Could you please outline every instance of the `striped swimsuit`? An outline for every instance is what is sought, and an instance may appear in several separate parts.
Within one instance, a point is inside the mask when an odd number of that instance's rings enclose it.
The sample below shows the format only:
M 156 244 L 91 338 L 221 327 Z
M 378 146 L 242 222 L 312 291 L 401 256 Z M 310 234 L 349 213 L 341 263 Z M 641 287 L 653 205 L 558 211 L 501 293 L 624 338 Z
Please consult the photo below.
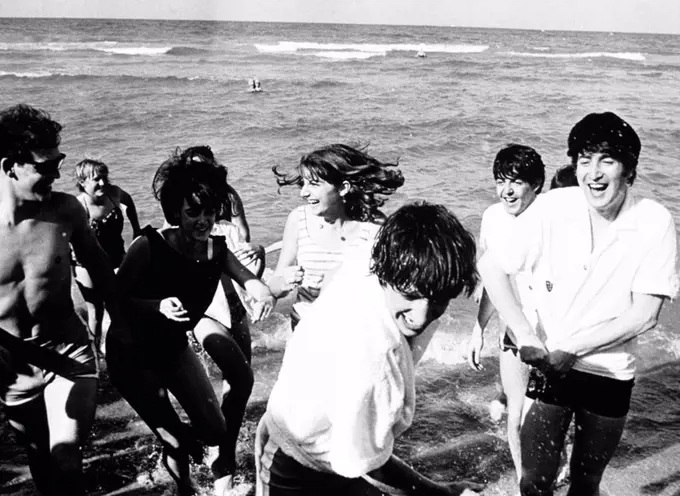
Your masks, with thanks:
M 361 223 L 360 231 L 354 240 L 338 250 L 330 250 L 315 243 L 311 237 L 308 228 L 308 216 L 306 206 L 297 207 L 299 216 L 298 221 L 299 228 L 298 233 L 297 264 L 304 269 L 305 279 L 309 276 L 324 276 L 332 272 L 340 266 L 349 250 L 360 246 L 368 241 L 372 241 L 375 228 L 373 224 L 366 222 Z M 306 287 L 303 280 L 303 285 L 299 286 L 296 306 L 310 304 L 319 296 L 319 289 Z

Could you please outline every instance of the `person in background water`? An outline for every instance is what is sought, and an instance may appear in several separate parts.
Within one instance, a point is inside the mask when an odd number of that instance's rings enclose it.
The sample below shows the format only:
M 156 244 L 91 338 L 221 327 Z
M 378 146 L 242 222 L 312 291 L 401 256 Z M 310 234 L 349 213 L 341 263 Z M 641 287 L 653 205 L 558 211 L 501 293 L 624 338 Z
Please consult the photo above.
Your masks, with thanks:
M 134 202 L 129 194 L 121 188 L 111 183 L 109 179 L 109 169 L 105 163 L 92 159 L 84 159 L 77 164 L 75 174 L 78 189 L 81 193 L 77 197 L 85 209 L 90 227 L 94 232 L 100 245 L 107 255 L 111 265 L 115 270 L 119 267 L 125 254 L 125 246 L 122 234 L 124 225 L 123 206 L 131 226 L 133 239 L 137 237 L 141 231 Z M 99 350 L 102 336 L 102 325 L 104 313 L 104 303 L 100 296 L 93 289 L 93 284 L 89 273 L 74 256 L 74 269 L 76 281 L 85 302 L 88 315 L 88 326 L 95 342 L 96 349 Z
M 633 128 L 613 112 L 589 114 L 573 127 L 568 137 L 568 151 L 580 187 L 562 188 L 540 195 L 534 206 L 519 217 L 516 226 L 502 247 L 491 247 L 480 260 L 478 266 L 492 302 L 513 332 L 522 360 L 532 366 L 524 409 L 525 415 L 521 430 L 522 476 L 520 487 L 522 496 L 551 496 L 568 427 L 573 419 L 575 424 L 568 496 L 597 496 L 604 471 L 620 441 L 629 409 L 635 374 L 636 337 L 655 327 L 664 300 L 677 296 L 679 284 L 676 269 L 676 229 L 671 213 L 655 201 L 639 197 L 631 191 L 636 175 L 641 143 Z M 531 271 L 536 297 L 538 318 L 548 340 L 540 340 L 524 313 L 510 283 L 513 275 L 526 270 Z
M 370 247 L 380 223 L 386 217 L 380 210 L 386 198 L 403 185 L 404 179 L 396 164 L 381 162 L 362 151 L 342 144 L 334 144 L 319 149 L 303 156 L 294 172 L 286 175 L 273 168 L 279 186 L 298 184 L 300 188 L 300 195 L 306 204 L 294 209 L 288 216 L 284 231 L 281 251 L 275 271 L 268 282 L 275 296 L 279 298 L 297 288 L 297 298 L 291 314 L 292 328 L 296 326 L 306 309 L 317 297 L 324 281 L 342 262 L 347 254 L 357 248 Z
M 415 406 L 415 365 L 421 355 L 418 340 L 431 338 L 428 328 L 444 313 L 450 301 L 463 293 L 470 295 L 477 284 L 474 238 L 444 206 L 423 203 L 405 205 L 389 216 L 379 231 L 370 256 L 349 257 L 303 318 L 287 344 L 281 368 L 256 434 L 257 496 L 301 495 L 312 496 L 339 496 L 360 494 L 471 495 L 482 489 L 482 485 L 466 482 L 448 484 L 431 481 L 392 454 L 395 440 L 412 424 Z
M 493 244 L 502 248 L 515 228 L 516 219 L 531 207 L 543 186 L 545 178 L 545 167 L 540 155 L 533 148 L 523 145 L 511 144 L 498 151 L 493 164 L 493 174 L 496 185 L 496 193 L 500 201 L 486 209 L 482 218 L 479 241 L 479 246 L 482 252 L 486 252 Z M 520 428 L 522 417 L 522 411 L 529 373 L 528 367 L 519 359 L 516 344 L 509 333 L 506 324 L 501 321 L 501 352 L 499 358 L 501 386 L 507 402 L 507 421 L 508 443 L 519 482 L 521 475 L 520 444 Z M 477 317 L 468 346 L 468 361 L 472 367 L 478 370 L 482 368 L 480 361 L 484 340 L 484 332 L 490 319 L 496 311 L 485 289 L 482 288 Z M 515 275 L 513 282 L 513 290 L 521 303 L 524 314 L 535 329 L 537 322 L 534 303 L 532 299 L 532 286 L 527 272 Z M 492 402 L 491 409 L 498 408 L 499 399 Z
M 557 170 L 551 180 L 550 187 L 551 190 L 561 188 L 574 186 L 578 186 L 578 181 L 576 177 L 576 173 L 574 165 L 569 164 L 561 167 Z
M 88 222 L 86 211 L 74 196 L 51 189 L 66 156 L 59 151 L 61 126 L 44 111 L 22 104 L 0 111 L 0 156 L 2 193 L 0 197 L 0 399 L 4 405 L 4 412 L 20 443 L 25 445 L 32 477 L 40 494 L 48 496 L 84 495 L 81 447 L 85 442 L 94 419 L 97 387 L 97 371 L 95 354 L 87 330 L 75 312 L 70 290 L 71 282 L 70 247 L 90 274 L 94 289 L 101 295 L 109 312 L 113 330 L 120 324 L 113 271 Z
M 157 230 L 147 226 L 132 244 L 117 274 L 124 314 L 129 316 L 130 332 L 109 333 L 107 337 L 107 362 L 111 381 L 157 436 L 163 447 L 163 463 L 177 484 L 180 495 L 195 495 L 196 489 L 189 472 L 189 455 L 202 462 L 201 440 L 206 444 L 219 446 L 219 455 L 211 466 L 215 481 L 215 494 L 221 496 L 231 489 L 235 460 L 235 445 L 241 421 L 237 416 L 226 419 L 202 363 L 188 343 L 187 334 L 202 320 L 214 297 L 221 275 L 225 273 L 244 287 L 253 300 L 253 321 L 263 320 L 271 311 L 275 302 L 268 288 L 239 262 L 226 246 L 224 238 L 210 236 L 216 216 L 228 198 L 226 169 L 206 163 L 196 163 L 187 168 L 179 149 L 157 169 L 153 182 L 154 194 L 160 202 L 169 227 Z M 169 400 L 168 391 L 179 401 L 191 421 L 191 428 L 183 423 Z M 230 407 L 229 412 L 244 411 L 249 394 L 236 395 L 233 383 L 230 401 L 243 403 Z

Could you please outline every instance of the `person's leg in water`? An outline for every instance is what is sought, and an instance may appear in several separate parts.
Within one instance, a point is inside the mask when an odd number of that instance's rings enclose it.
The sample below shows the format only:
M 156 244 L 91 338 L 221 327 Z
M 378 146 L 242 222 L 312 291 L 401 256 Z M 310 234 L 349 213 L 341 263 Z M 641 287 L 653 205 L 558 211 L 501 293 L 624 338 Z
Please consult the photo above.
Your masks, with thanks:
M 231 489 L 236 465 L 236 450 L 238 437 L 254 382 L 253 372 L 250 364 L 251 352 L 250 334 L 246 315 L 239 320 L 233 324 L 231 330 L 212 318 L 204 317 L 195 328 L 194 333 L 197 340 L 223 373 L 224 386 L 221 407 L 227 426 L 227 434 L 224 443 L 219 444 L 219 454 L 212 464 L 212 470 L 216 481 L 216 492 Z
M 87 325 L 92 337 L 99 336 L 99 340 L 95 343 L 97 353 L 103 351 L 102 347 L 105 341 L 103 334 L 103 323 L 105 310 L 104 303 L 99 294 L 94 291 L 93 284 L 88 271 L 83 266 L 75 265 L 74 269 L 76 282 L 85 303 L 88 318 Z
M 520 492 L 522 496 L 552 496 L 554 491 L 554 484 L 556 477 L 565 438 L 573 413 L 570 408 L 542 402 L 541 400 L 532 400 L 527 398 L 523 408 L 524 413 L 520 431 L 520 439 L 522 474 L 520 481 Z
M 570 486 L 567 496 L 599 496 L 599 489 L 602 476 L 620 441 L 627 417 L 614 418 L 597 415 L 586 410 L 582 409 L 575 412 L 575 434 L 574 443 L 570 465 Z
M 177 485 L 179 496 L 193 496 L 198 493 L 189 471 L 189 455 L 197 462 L 202 462 L 203 452 L 199 436 L 208 444 L 224 437 L 226 429 L 217 399 L 199 360 L 187 346 L 171 367 L 160 368 L 142 364 L 142 358 L 134 359 L 136 351 L 110 338 L 107 343 L 107 361 L 110 378 L 113 384 L 159 439 L 163 448 L 163 464 Z M 169 399 L 168 390 L 173 393 L 192 420 L 192 427 L 182 422 Z
M 518 484 L 521 478 L 522 472 L 520 441 L 520 430 L 522 419 L 522 413 L 529 376 L 529 367 L 523 363 L 514 350 L 505 349 L 501 351 L 499 356 L 501 381 L 507 400 L 507 426 L 508 444 L 516 471 Z
M 96 407 L 97 378 L 91 377 L 71 380 L 58 376 L 47 385 L 41 395 L 27 403 L 6 408 L 11 427 L 16 431 L 18 439 L 26 446 L 31 473 L 39 492 L 45 496 L 58 496 L 67 494 L 77 496 L 85 495 L 83 481 L 81 448 L 92 426 Z

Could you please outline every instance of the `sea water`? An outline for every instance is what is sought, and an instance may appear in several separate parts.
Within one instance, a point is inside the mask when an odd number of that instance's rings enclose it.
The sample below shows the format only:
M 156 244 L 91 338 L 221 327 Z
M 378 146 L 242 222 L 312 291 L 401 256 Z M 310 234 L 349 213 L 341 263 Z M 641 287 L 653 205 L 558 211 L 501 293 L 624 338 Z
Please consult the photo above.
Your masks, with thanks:
M 208 143 L 228 169 L 230 181 L 242 196 L 254 242 L 267 245 L 280 239 L 287 214 L 300 202 L 296 188 L 277 189 L 271 167 L 294 168 L 301 155 L 331 142 L 368 146 L 368 152 L 385 161 L 399 161 L 407 182 L 385 207 L 388 213 L 407 201 L 425 199 L 446 205 L 476 234 L 483 210 L 495 201 L 491 165 L 496 152 L 508 142 L 524 143 L 537 149 L 547 165 L 548 182 L 556 168 L 567 163 L 566 139 L 572 125 L 589 112 L 615 111 L 637 129 L 643 144 L 634 192 L 659 200 L 678 219 L 680 212 L 678 157 L 680 152 L 680 36 L 666 35 L 477 29 L 449 27 L 110 20 L 0 19 L 0 100 L 3 107 L 22 102 L 47 110 L 64 126 L 61 149 L 69 156 L 56 187 L 75 193 L 74 164 L 85 156 L 100 158 L 110 166 L 112 181 L 133 195 L 143 224 L 162 225 L 162 213 L 151 192 L 152 173 L 174 148 Z M 665 306 L 659 327 L 642 337 L 638 379 L 631 418 L 616 463 L 625 464 L 680 443 L 679 305 L 672 303 Z M 471 418 L 480 419 L 486 402 L 493 396 L 493 372 L 476 376 L 463 365 L 464 344 L 474 318 L 475 306 L 467 300 L 452 303 L 426 358 L 421 392 L 435 394 L 438 407 L 418 407 L 433 419 L 431 433 L 413 431 L 426 441 L 404 450 L 411 456 L 438 441 L 445 442 L 469 431 Z M 287 331 L 284 307 L 253 332 L 258 350 L 268 353 L 282 349 Z M 489 455 L 500 447 L 492 441 L 471 467 L 458 467 L 481 475 L 496 459 Z M 249 78 L 259 78 L 264 92 L 247 92 Z M 487 342 L 488 355 L 497 354 L 492 337 Z M 449 417 L 447 430 L 438 426 Z M 415 57 L 422 48 L 428 57 Z M 493 356 L 487 368 L 494 371 Z

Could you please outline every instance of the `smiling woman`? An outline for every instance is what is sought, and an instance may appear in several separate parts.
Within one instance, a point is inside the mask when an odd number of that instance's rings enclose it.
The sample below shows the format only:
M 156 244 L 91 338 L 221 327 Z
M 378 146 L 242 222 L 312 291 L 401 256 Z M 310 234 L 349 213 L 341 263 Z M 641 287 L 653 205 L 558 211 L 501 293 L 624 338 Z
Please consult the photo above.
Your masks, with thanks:
M 256 321 L 267 316 L 273 308 L 274 300 L 268 288 L 239 262 L 235 255 L 227 249 L 224 238 L 210 236 L 217 213 L 229 201 L 225 169 L 206 162 L 197 162 L 187 167 L 178 148 L 158 169 L 153 180 L 154 194 L 160 202 L 169 227 L 157 230 L 148 225 L 131 246 L 117 274 L 118 287 L 123 298 L 122 307 L 130 326 L 129 336 L 122 331 L 107 336 L 107 361 L 112 382 L 159 438 L 163 446 L 164 464 L 177 484 L 180 495 L 194 495 L 196 490 L 190 475 L 188 457 L 201 458 L 200 442 L 219 446 L 219 455 L 211 467 L 216 483 L 217 495 L 229 490 L 235 466 L 235 447 L 245 407 L 252 388 L 252 372 L 246 354 L 227 333 L 216 333 L 204 339 L 204 347 L 223 372 L 230 386 L 229 394 L 224 394 L 221 407 L 204 369 L 187 340 L 187 335 L 209 318 L 205 314 L 212 301 L 221 275 L 225 274 L 242 286 L 254 300 L 252 318 Z M 180 419 L 169 400 L 167 391 L 173 392 L 194 425 L 190 432 Z
M 268 282 L 275 295 L 279 298 L 297 288 L 297 300 L 291 313 L 292 328 L 296 326 L 305 310 L 318 296 L 325 279 L 340 265 L 351 250 L 371 245 L 380 223 L 385 217 L 380 209 L 390 195 L 403 185 L 404 179 L 396 164 L 381 162 L 362 151 L 342 144 L 332 144 L 302 157 L 300 163 L 291 174 L 284 174 L 273 168 L 279 186 L 296 185 L 300 186 L 300 195 L 306 204 L 295 209 L 289 214 L 284 231 L 281 252 L 275 272 Z
M 118 186 L 112 184 L 109 179 L 109 170 L 106 164 L 97 160 L 85 159 L 76 164 L 76 185 L 81 192 L 77 198 L 85 209 L 90 227 L 94 232 L 100 245 L 107 255 L 112 267 L 116 270 L 122 262 L 125 252 L 125 247 L 122 235 L 124 224 L 123 213 L 124 209 L 133 230 L 133 239 L 141 233 L 135 205 L 130 195 Z M 100 297 L 92 291 L 92 281 L 89 273 L 73 255 L 73 262 L 76 282 L 85 301 L 88 315 L 88 326 L 97 346 L 101 340 L 104 305 Z

